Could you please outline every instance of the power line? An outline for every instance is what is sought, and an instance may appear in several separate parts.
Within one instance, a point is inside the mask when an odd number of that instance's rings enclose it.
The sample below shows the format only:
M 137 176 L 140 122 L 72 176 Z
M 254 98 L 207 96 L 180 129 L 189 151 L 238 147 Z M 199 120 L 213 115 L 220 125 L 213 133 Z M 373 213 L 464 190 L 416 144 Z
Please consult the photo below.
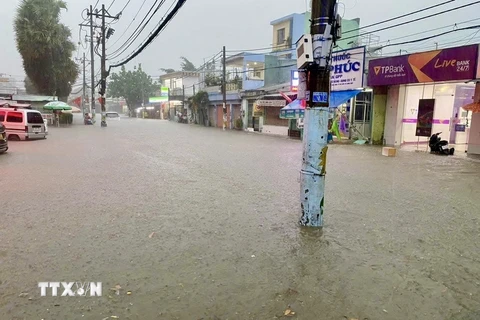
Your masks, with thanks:
M 186 0 L 178 0 L 175 6 L 169 14 L 160 21 L 162 21 L 158 27 L 142 46 L 129 56 L 128 58 L 121 62 L 110 66 L 110 70 L 112 68 L 121 66 L 127 63 L 133 59 L 137 56 L 153 41 L 175 16 L 183 5 L 185 4 Z
M 401 26 L 426 19 L 446 13 L 457 10 L 480 3 L 480 0 L 472 3 L 467 4 L 443 11 L 437 13 L 422 17 L 414 19 L 394 25 L 382 28 L 374 31 L 366 32 L 357 36 L 357 35 L 344 38 L 342 36 L 341 41 L 346 40 L 364 36 L 382 31 Z M 271 47 L 256 48 L 252 49 L 232 50 L 227 50 L 227 52 L 244 52 L 263 51 L 277 48 L 279 46 L 269 46 Z M 369 27 L 390 21 L 393 19 L 397 19 L 398 17 L 394 18 L 383 21 L 367 26 L 354 30 L 357 30 Z M 474 19 L 461 23 L 465 23 L 478 20 L 479 19 Z M 420 10 L 422 11 L 427 10 L 433 8 L 431 7 Z M 409 13 L 399 17 L 407 16 L 413 13 Z M 430 30 L 432 31 L 441 29 L 441 28 Z M 289 51 L 292 49 L 286 49 L 283 51 Z M 446 3 L 442 3 L 438 5 L 442 5 Z M 348 31 L 344 33 L 351 32 Z M 412 36 L 410 35 L 405 37 Z M 277 52 L 281 52 L 280 50 Z
M 117 0 L 113 0 L 109 7 L 108 6 L 107 11 L 110 10 L 110 9 L 116 1 Z
M 296 64 L 289 64 L 291 65 L 279 66 L 271 67 L 259 69 L 255 69 L 254 71 L 264 71 L 273 69 L 277 69 L 288 68 L 296 66 Z M 252 70 L 244 70 L 242 71 L 234 72 L 235 75 L 247 73 L 252 72 Z M 190 86 L 185 87 L 185 89 L 190 88 L 197 85 L 205 83 L 206 82 L 205 80 Z M 223 72 L 220 70 L 218 70 L 218 72 Z
M 109 59 L 114 59 L 125 52 L 135 41 L 140 35 L 148 24 L 159 9 L 163 4 L 164 4 L 165 0 L 161 0 L 161 1 L 158 5 L 157 4 L 159 0 L 155 0 L 154 4 L 152 5 L 150 9 L 137 27 L 128 39 L 116 50 L 110 54 Z M 145 23 L 145 21 L 155 7 L 156 5 L 157 7 L 155 10 L 148 20 Z
M 429 32 L 436 31 L 448 28 L 450 27 L 455 28 L 459 25 L 460 25 L 476 21 L 480 20 L 480 18 L 475 18 L 477 19 L 473 19 L 465 21 L 464 21 L 446 26 L 436 28 L 423 31 L 416 33 L 411 34 L 404 36 L 382 41 L 379 43 L 387 43 L 394 40 L 398 40 L 408 38 L 412 36 L 423 34 Z
M 120 40 L 125 34 L 129 29 L 133 23 L 136 19 L 141 10 L 146 2 L 146 0 L 143 0 L 143 2 L 133 19 L 119 38 L 113 43 L 109 49 L 114 46 L 114 45 L 120 41 Z
M 409 24 L 430 18 L 457 10 L 465 8 L 470 6 L 475 5 L 480 3 L 480 1 L 476 1 L 476 2 L 471 3 L 460 6 L 446 10 L 433 14 L 415 19 L 400 23 L 390 26 L 382 28 L 369 32 L 364 33 L 357 36 L 352 36 L 345 38 L 340 39 L 342 40 L 346 40 L 364 36 L 367 35 L 394 28 L 408 24 Z
M 129 4 L 130 4 L 131 0 L 128 0 L 124 7 L 123 8 L 120 13 L 124 13 L 123 12 Z
M 449 1 L 442 2 L 442 3 L 431 6 L 405 14 L 392 18 L 375 23 L 369 25 L 346 31 L 343 33 L 347 33 L 356 31 L 386 23 L 406 17 L 412 15 L 425 11 L 441 6 L 442 6 L 455 1 L 456 0 L 447 0 Z

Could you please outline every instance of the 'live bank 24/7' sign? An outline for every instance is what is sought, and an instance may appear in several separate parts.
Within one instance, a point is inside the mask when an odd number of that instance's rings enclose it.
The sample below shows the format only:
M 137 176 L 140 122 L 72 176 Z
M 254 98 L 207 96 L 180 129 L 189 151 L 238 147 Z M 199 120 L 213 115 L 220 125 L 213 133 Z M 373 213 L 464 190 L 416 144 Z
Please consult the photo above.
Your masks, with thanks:
M 443 81 L 453 81 L 470 80 L 476 78 L 476 65 L 478 57 L 478 44 L 468 46 L 444 49 L 407 55 L 384 58 L 373 60 L 369 62 L 368 83 L 369 86 L 379 86 L 434 82 Z
M 330 72 L 331 70 L 331 91 L 342 91 L 363 88 L 365 57 L 365 47 L 358 47 L 350 49 L 334 52 L 332 54 Z M 298 92 L 299 78 L 298 71 L 292 71 L 291 84 L 291 92 Z

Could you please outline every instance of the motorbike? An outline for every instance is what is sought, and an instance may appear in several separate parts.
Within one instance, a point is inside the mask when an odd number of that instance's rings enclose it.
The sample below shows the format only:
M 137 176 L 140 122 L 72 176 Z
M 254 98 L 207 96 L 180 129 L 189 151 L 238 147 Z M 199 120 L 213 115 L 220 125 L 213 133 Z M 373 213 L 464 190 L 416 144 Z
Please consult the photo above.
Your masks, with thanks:
M 431 148 L 431 153 L 433 153 L 443 155 L 454 155 L 455 148 L 449 148 L 448 145 L 448 141 L 444 140 L 442 140 L 440 136 L 441 132 L 433 134 L 430 138 L 429 143 L 430 150 Z

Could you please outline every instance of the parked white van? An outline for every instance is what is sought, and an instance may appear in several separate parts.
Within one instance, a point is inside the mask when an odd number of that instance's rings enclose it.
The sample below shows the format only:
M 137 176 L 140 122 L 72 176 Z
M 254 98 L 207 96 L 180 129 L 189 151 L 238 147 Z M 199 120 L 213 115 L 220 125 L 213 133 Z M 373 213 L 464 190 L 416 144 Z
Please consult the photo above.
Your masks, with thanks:
M 0 122 L 6 127 L 7 140 L 18 140 L 41 139 L 46 139 L 45 124 L 41 113 L 35 110 L 18 108 L 0 108 Z

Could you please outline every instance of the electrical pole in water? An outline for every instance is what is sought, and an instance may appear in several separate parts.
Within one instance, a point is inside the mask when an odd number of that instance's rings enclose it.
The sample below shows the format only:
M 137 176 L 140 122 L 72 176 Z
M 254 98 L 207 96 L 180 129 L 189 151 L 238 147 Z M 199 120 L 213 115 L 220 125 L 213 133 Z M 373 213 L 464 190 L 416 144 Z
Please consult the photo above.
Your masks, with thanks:
M 226 48 L 227 47 L 223 46 L 223 79 L 222 83 L 223 103 L 223 130 L 226 130 L 227 119 L 226 92 Z
M 93 15 L 93 8 L 91 4 L 90 7 L 90 39 L 91 71 L 91 98 L 90 107 L 92 115 L 92 122 L 95 123 L 95 86 L 96 88 L 95 81 L 95 76 L 94 61 L 95 57 L 94 52 L 94 36 Z
M 323 227 L 325 179 L 328 145 L 327 145 L 330 91 L 330 60 L 333 44 L 337 37 L 337 0 L 312 0 L 311 31 L 314 62 L 307 67 L 307 95 L 308 105 L 305 111 L 303 147 L 303 160 L 301 174 L 301 199 L 302 216 L 299 223 L 304 226 L 317 227 Z
M 93 15 L 94 17 L 93 10 L 93 6 L 90 6 L 90 9 L 87 9 L 87 16 L 89 16 L 89 24 L 80 24 L 80 26 L 89 27 L 90 31 L 90 52 L 91 80 L 90 78 L 91 84 L 91 89 L 90 108 L 89 113 L 92 113 L 92 121 L 95 122 L 95 90 L 94 92 L 95 86 L 95 70 L 94 39 L 94 28 L 98 28 L 94 24 Z M 84 114 L 86 113 L 84 109 Z
M 83 114 L 87 113 L 86 112 L 86 106 L 85 102 L 86 98 L 86 61 L 86 56 L 84 52 L 83 54 L 83 58 L 82 62 L 83 66 L 83 83 L 82 102 L 82 106 Z
M 106 105 L 105 107 L 106 100 L 105 96 L 106 90 L 106 79 L 108 76 L 108 72 L 106 69 L 106 39 L 113 35 L 114 30 L 110 28 L 107 30 L 105 18 L 117 20 L 119 19 L 120 14 L 116 16 L 111 16 L 105 8 L 105 5 L 103 5 L 100 14 L 99 12 L 93 13 L 92 7 L 90 7 L 90 11 L 86 14 L 90 16 L 92 37 L 92 43 L 91 52 L 93 52 L 93 16 L 101 18 L 102 22 L 100 29 L 101 29 L 100 40 L 102 46 L 101 63 L 101 73 L 100 88 L 99 93 L 101 96 L 100 100 L 101 102 L 101 127 L 107 127 L 105 111 L 106 113 Z M 92 100 L 94 99 L 93 86 L 94 88 L 93 80 L 92 81 Z M 92 80 L 94 78 L 94 74 L 93 63 L 92 66 Z M 96 101 L 92 101 L 93 109 Z

